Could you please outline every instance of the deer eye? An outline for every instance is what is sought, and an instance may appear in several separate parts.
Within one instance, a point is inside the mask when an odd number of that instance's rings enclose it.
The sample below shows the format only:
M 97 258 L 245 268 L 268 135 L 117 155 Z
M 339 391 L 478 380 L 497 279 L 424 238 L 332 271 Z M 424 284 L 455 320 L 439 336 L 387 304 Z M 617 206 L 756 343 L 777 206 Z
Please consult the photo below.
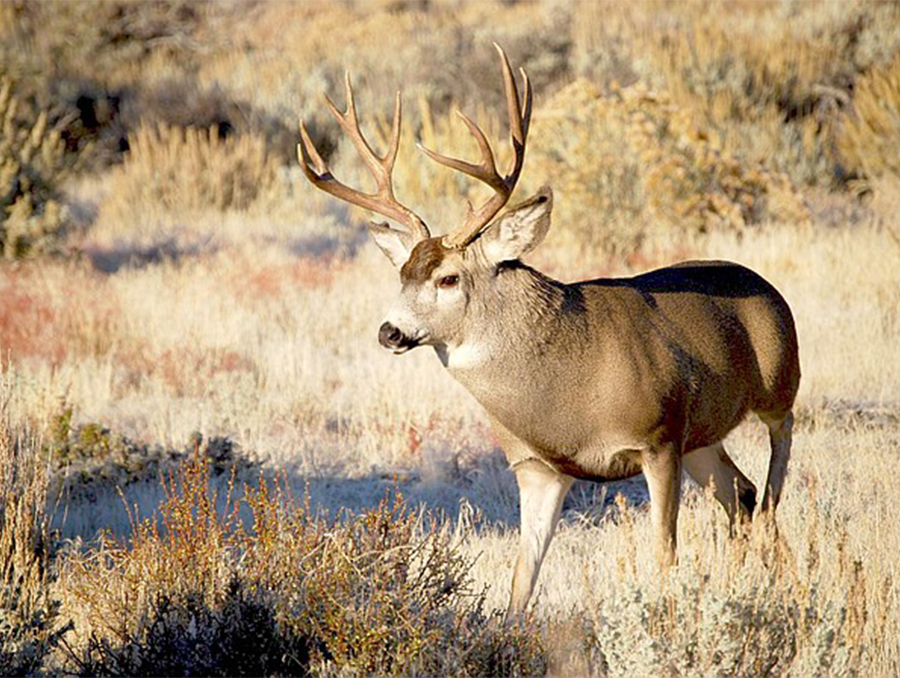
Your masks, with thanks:
M 451 288 L 456 286 L 459 282 L 459 276 L 455 274 L 447 275 L 440 278 L 437 283 L 438 287 L 443 288 Z

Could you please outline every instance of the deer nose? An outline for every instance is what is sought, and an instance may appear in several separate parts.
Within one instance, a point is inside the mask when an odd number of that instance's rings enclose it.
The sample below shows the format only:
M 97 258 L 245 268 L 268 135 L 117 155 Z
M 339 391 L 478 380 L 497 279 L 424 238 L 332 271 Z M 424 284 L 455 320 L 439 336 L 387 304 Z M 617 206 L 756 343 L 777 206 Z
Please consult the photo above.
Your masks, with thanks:
M 403 333 L 395 326 L 388 322 L 384 322 L 380 327 L 378 336 L 379 342 L 383 347 L 391 349 L 399 347 L 402 343 L 404 339 Z

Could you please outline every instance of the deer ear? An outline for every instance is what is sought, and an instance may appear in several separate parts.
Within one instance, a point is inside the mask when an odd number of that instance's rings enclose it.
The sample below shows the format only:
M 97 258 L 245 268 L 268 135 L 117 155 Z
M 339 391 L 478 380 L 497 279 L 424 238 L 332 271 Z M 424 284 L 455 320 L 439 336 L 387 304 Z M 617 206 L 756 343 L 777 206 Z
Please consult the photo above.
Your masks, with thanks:
M 550 226 L 550 216 L 552 208 L 552 190 L 545 186 L 533 197 L 509 209 L 485 231 L 478 241 L 484 255 L 489 262 L 496 264 L 517 259 L 536 248 L 546 236 Z
M 375 242 L 396 268 L 400 269 L 409 258 L 412 249 L 415 244 L 413 236 L 409 233 L 391 228 L 385 223 L 377 223 L 371 222 L 367 227 Z

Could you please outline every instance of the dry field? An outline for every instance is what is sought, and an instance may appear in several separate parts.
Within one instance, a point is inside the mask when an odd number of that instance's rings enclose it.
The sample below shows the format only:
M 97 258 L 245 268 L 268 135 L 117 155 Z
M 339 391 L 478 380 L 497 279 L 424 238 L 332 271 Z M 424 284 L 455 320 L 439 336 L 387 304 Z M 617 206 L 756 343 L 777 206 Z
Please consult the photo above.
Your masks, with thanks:
M 0 674 L 291 674 L 822 675 L 900 675 L 900 525 L 895 518 L 900 466 L 900 11 L 895 3 L 770 2 L 686 3 L 653 2 L 126 2 L 0 3 L 0 549 Z M 308 187 L 293 156 L 298 119 L 305 120 L 340 178 L 364 186 L 367 175 L 322 106 L 323 90 L 338 98 L 343 69 L 351 68 L 367 133 L 385 139 L 394 90 L 404 87 L 404 133 L 396 175 L 397 193 L 440 232 L 452 226 L 473 186 L 421 157 L 413 141 L 469 156 L 474 150 L 452 110 L 465 109 L 496 139 L 506 135 L 494 40 L 531 74 L 537 102 L 519 198 L 549 182 L 556 192 L 553 229 L 529 262 L 560 280 L 629 275 L 688 258 L 726 258 L 749 265 L 776 285 L 792 305 L 799 331 L 802 371 L 793 456 L 777 522 L 787 548 L 776 548 L 761 527 L 731 540 L 724 511 L 694 486 L 684 490 L 677 566 L 663 579 L 653 565 L 644 481 L 575 486 L 541 575 L 530 615 L 520 628 L 500 625 L 517 541 L 518 492 L 481 409 L 426 348 L 398 358 L 379 348 L 376 331 L 400 283 L 391 265 L 365 237 L 365 216 Z M 765 477 L 768 444 L 762 424 L 748 420 L 728 439 L 732 457 L 759 486 Z

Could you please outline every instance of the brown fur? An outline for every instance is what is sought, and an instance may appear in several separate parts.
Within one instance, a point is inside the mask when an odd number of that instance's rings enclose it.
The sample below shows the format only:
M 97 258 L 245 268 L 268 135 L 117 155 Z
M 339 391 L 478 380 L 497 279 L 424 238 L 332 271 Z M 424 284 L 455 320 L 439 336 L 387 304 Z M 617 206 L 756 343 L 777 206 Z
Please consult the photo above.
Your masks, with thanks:
M 522 507 L 522 544 L 508 614 L 521 613 L 529 597 L 558 515 L 543 502 L 561 502 L 568 485 L 560 479 L 612 480 L 644 472 L 650 490 L 656 554 L 663 567 L 674 561 L 682 456 L 711 446 L 715 450 L 684 467 L 702 485 L 714 480 L 722 488 L 715 494 L 732 519 L 752 514 L 757 490 L 728 457 L 720 442 L 752 410 L 771 428 L 772 456 L 762 508 L 773 509 L 778 500 L 789 454 L 791 410 L 800 379 L 796 331 L 790 311 L 781 295 L 761 277 L 740 265 L 724 262 L 690 262 L 633 278 L 596 280 L 568 285 L 554 281 L 518 262 L 502 265 L 495 276 L 468 272 L 484 288 L 473 293 L 463 333 L 470 340 L 490 348 L 483 363 L 454 368 L 452 350 L 444 363 L 484 407 L 519 480 Z
M 554 281 L 518 261 L 541 242 L 549 229 L 553 195 L 548 186 L 491 222 L 510 196 L 522 167 L 531 103 L 527 89 L 522 119 L 514 79 L 500 46 L 516 157 L 510 175 L 500 177 L 483 133 L 465 118 L 483 151 L 481 166 L 450 159 L 425 150 L 431 158 L 488 183 L 497 193 L 448 237 L 454 249 L 431 237 L 423 222 L 394 200 L 389 179 L 396 151 L 382 158 L 363 153 L 379 180 L 380 193 L 370 197 L 324 178 L 307 165 L 311 154 L 319 171 L 325 164 L 308 149 L 305 128 L 300 160 L 307 178 L 324 190 L 408 225 L 404 233 L 376 224 L 370 230 L 376 242 L 401 272 L 401 297 L 379 330 L 379 342 L 397 354 L 419 345 L 431 345 L 442 362 L 486 409 L 518 480 L 522 520 L 521 539 L 507 615 L 521 614 L 528 602 L 567 493 L 575 478 L 604 480 L 643 472 L 648 482 L 656 555 L 663 568 L 674 562 L 682 468 L 702 483 L 714 482 L 723 488 L 716 496 L 732 517 L 755 502 L 755 489 L 728 457 L 721 440 L 752 410 L 769 426 L 771 455 L 762 510 L 773 511 L 782 489 L 791 447 L 792 408 L 800 377 L 796 332 L 788 305 L 775 289 L 751 270 L 726 262 L 689 262 L 629 279 L 597 280 L 569 285 Z M 353 115 L 351 137 L 365 145 Z M 347 129 L 348 119 L 337 113 L 338 120 Z M 399 116 L 392 139 L 399 139 Z M 348 81 L 349 110 L 354 110 Z
M 441 238 L 428 238 L 417 243 L 413 249 L 408 260 L 402 267 L 400 273 L 403 285 L 410 283 L 423 283 L 429 279 L 431 275 L 441 264 L 451 250 L 442 244 Z
M 479 326 L 483 343 L 527 336 L 527 344 L 517 340 L 488 364 L 472 370 L 451 370 L 499 422 L 556 469 L 577 477 L 601 480 L 619 477 L 625 467 L 615 453 L 668 443 L 682 453 L 719 442 L 751 410 L 780 419 L 790 411 L 800 380 L 794 325 L 787 305 L 775 289 L 755 273 L 739 265 L 722 262 L 693 262 L 628 279 L 597 280 L 565 286 L 519 263 L 500 272 L 497 297 L 484 307 L 487 317 L 472 319 L 469 324 Z

